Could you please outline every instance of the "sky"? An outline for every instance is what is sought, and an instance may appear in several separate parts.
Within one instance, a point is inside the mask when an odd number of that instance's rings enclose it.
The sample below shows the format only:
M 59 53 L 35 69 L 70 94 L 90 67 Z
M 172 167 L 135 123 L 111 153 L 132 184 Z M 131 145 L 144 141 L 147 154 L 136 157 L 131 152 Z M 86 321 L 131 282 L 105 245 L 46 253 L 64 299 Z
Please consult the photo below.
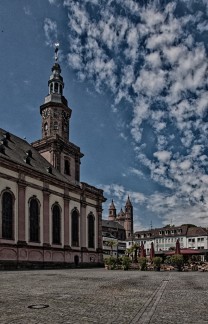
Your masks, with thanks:
M 39 108 L 48 92 L 47 84 L 54 60 L 54 43 L 60 42 L 59 59 L 65 84 L 64 95 L 67 99 L 72 112 L 70 127 L 70 141 L 79 146 L 85 155 L 82 159 L 80 180 L 103 189 L 107 201 L 103 206 L 103 218 L 107 217 L 109 204 L 113 198 L 118 212 L 124 205 L 129 194 L 134 208 L 134 230 L 140 230 L 163 226 L 168 224 L 177 225 L 189 223 L 208 227 L 208 69 L 208 0 L 180 0 L 176 1 L 160 0 L 145 1 L 129 0 L 0 0 L 0 61 L 1 71 L 0 94 L 0 127 L 32 142 L 41 138 L 41 119 Z

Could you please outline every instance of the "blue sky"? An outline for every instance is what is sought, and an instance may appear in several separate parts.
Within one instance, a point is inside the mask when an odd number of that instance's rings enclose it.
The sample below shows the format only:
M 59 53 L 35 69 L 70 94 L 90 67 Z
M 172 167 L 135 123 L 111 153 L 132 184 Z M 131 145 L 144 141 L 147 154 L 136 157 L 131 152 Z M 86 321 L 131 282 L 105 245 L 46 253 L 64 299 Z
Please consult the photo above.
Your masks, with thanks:
M 108 200 L 104 205 L 103 216 L 107 217 L 110 200 L 114 199 L 118 212 L 124 205 L 129 194 L 134 207 L 135 230 L 170 224 L 192 223 L 208 227 L 208 103 L 207 63 L 208 59 L 208 4 L 207 0 L 151 1 L 122 0 L 35 0 L 20 0 L 6 1 L 0 0 L 0 46 L 1 86 L 0 127 L 12 132 L 21 137 L 26 137 L 29 143 L 41 137 L 41 123 L 39 108 L 47 94 L 47 85 L 53 60 L 53 44 L 58 40 L 60 44 L 60 62 L 65 83 L 64 94 L 72 111 L 70 131 L 70 141 L 81 147 L 84 156 L 81 167 L 81 180 L 104 189 L 105 195 Z

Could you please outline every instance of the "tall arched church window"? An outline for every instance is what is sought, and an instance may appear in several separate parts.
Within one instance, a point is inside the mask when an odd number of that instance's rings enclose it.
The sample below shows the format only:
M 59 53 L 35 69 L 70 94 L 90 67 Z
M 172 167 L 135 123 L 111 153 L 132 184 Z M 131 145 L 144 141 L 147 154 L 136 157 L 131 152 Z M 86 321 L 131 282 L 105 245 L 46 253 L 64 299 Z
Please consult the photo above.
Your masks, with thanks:
M 90 213 L 88 216 L 88 247 L 90 248 L 94 248 L 95 246 L 95 222 L 93 213 Z
M 52 209 L 52 240 L 53 244 L 60 244 L 61 242 L 61 214 L 60 207 L 58 205 L 54 205 Z
M 29 238 L 31 242 L 39 242 L 39 235 L 40 231 L 39 226 L 39 213 L 40 207 L 39 209 L 39 204 L 36 198 L 32 198 L 29 203 Z
M 72 239 L 72 246 L 79 246 L 79 215 L 77 210 L 76 209 L 72 211 L 71 221 L 72 237 L 71 235 Z
M 70 161 L 66 159 L 65 158 L 64 165 L 64 172 L 66 175 L 70 175 Z
M 7 239 L 13 239 L 13 204 L 14 202 L 12 194 L 9 192 L 4 192 L 2 196 L 2 238 Z
M 50 87 L 50 93 L 53 93 L 53 84 L 51 82 Z

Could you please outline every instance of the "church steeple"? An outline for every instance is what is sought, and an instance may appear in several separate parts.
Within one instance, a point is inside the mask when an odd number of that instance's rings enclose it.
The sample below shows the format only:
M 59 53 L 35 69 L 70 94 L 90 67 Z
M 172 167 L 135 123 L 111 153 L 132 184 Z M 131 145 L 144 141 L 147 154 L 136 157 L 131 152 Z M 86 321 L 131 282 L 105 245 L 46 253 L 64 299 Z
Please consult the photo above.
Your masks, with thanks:
M 116 220 L 116 210 L 113 199 L 109 207 L 109 212 L 108 219 L 111 220 Z
M 67 101 L 63 95 L 64 82 L 61 73 L 61 69 L 58 60 L 58 43 L 55 46 L 55 61 L 52 67 L 52 73 L 48 82 L 49 92 L 44 101 L 44 104 L 40 106 L 40 113 L 42 117 L 42 138 L 32 144 L 35 149 L 39 151 L 41 155 L 51 163 L 51 165 L 64 175 L 71 183 L 79 184 L 80 178 L 80 166 L 83 155 L 80 151 L 79 147 L 69 141 L 69 123 L 71 115 L 71 110 L 68 106 Z
M 71 115 L 71 110 L 68 106 L 68 103 L 66 99 L 63 95 L 64 84 L 63 79 L 61 75 L 61 68 L 58 62 L 58 54 L 59 44 L 55 44 L 55 61 L 52 67 L 52 73 L 50 77 L 48 83 L 49 94 L 45 97 L 44 104 L 40 106 L 40 113 L 42 117 L 42 138 L 59 135 L 63 139 L 68 141 L 69 137 L 69 122 Z

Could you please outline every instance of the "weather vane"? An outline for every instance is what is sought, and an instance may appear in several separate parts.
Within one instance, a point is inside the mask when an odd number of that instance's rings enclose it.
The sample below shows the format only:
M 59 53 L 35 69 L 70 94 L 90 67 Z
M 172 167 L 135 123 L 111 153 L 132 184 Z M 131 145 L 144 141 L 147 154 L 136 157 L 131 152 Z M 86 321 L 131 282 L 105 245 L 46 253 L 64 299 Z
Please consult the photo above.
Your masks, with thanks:
M 57 42 L 53 45 L 55 45 L 55 61 L 57 62 L 58 61 L 58 57 L 59 43 Z

